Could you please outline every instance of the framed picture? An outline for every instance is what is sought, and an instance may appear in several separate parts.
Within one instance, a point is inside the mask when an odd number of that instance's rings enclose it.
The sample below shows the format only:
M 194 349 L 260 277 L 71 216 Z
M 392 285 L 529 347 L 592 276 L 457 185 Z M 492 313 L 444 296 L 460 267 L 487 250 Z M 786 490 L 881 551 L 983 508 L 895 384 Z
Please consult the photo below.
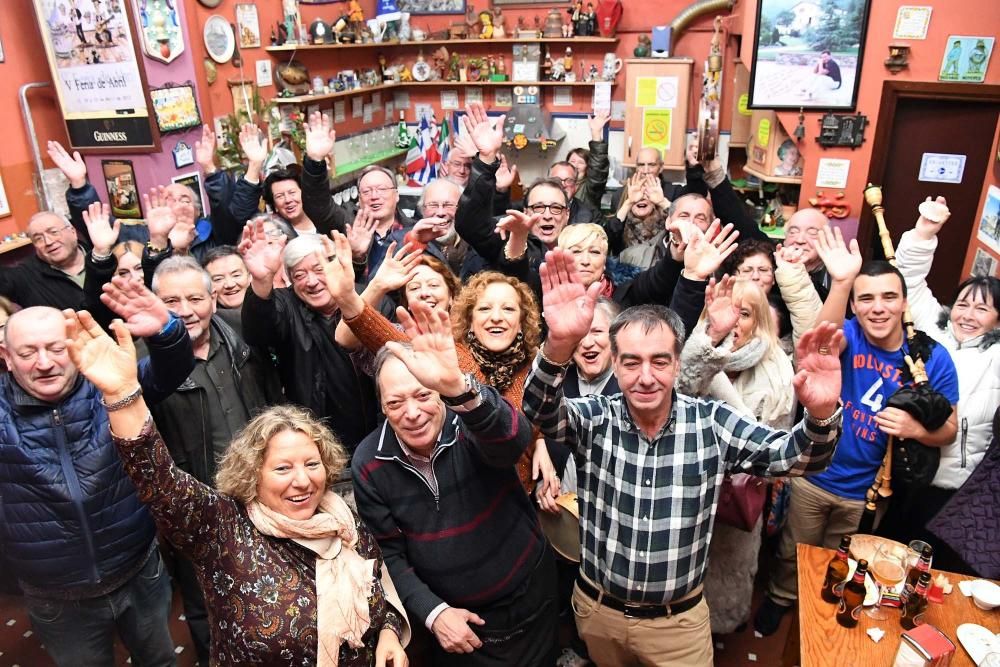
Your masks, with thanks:
M 988 36 L 970 36 L 950 35 L 947 41 L 938 80 L 983 83 L 994 44 L 995 38 Z
M 239 117 L 249 118 L 249 122 L 255 122 L 254 105 L 254 99 L 255 93 L 253 81 L 247 79 L 229 80 L 228 85 L 230 89 L 233 102 L 234 113 Z
M 158 152 L 161 147 L 156 129 L 137 35 L 126 0 L 105 0 L 87 5 L 86 11 L 73 9 L 76 5 L 64 0 L 31 0 L 41 35 L 43 52 L 48 62 L 61 113 L 65 123 L 71 149 L 89 153 Z
M 257 8 L 256 4 L 251 4 L 242 3 L 236 5 L 236 21 L 239 45 L 241 49 L 250 48 L 256 48 L 261 46 L 261 42 L 260 31 Z
M 408 12 L 412 15 L 443 14 L 464 14 L 466 11 L 466 4 L 465 0 L 398 0 L 398 5 L 401 12 Z
M 330 4 L 336 2 L 343 2 L 347 0 L 299 0 L 299 4 L 304 5 L 313 5 Z
M 102 167 L 113 217 L 129 219 L 139 219 L 143 217 L 133 164 L 128 160 L 102 160 Z
M 980 221 L 978 232 L 978 240 L 995 252 L 1000 253 L 1000 188 L 990 184 Z
M 760 0 L 757 5 L 756 32 L 750 78 L 749 107 L 759 109 L 796 109 L 853 110 L 856 105 L 867 24 L 871 0 L 817 0 L 806 2 L 791 0 Z
M 152 101 L 158 127 L 161 133 L 167 133 L 180 131 L 190 128 L 200 126 L 202 122 L 195 97 L 194 87 L 192 83 L 183 84 L 168 84 L 163 87 L 150 89 L 150 96 Z
M 176 0 L 133 0 L 135 14 L 139 19 L 139 30 L 144 54 L 153 59 L 168 64 L 181 55 L 185 51 L 184 38 L 176 6 Z
M 183 167 L 189 166 L 194 163 L 194 154 L 192 149 L 185 141 L 178 141 L 172 150 L 172 155 L 175 166 L 175 168 L 179 169 Z
M 976 276 L 993 277 L 995 273 L 997 263 L 997 259 L 989 252 L 980 247 L 976 249 L 974 260 L 971 270 L 971 275 Z
M 197 193 L 200 203 L 200 210 L 206 212 L 204 194 L 202 188 L 202 180 L 200 172 L 195 171 L 189 173 L 176 176 L 171 179 L 171 182 L 186 185 Z

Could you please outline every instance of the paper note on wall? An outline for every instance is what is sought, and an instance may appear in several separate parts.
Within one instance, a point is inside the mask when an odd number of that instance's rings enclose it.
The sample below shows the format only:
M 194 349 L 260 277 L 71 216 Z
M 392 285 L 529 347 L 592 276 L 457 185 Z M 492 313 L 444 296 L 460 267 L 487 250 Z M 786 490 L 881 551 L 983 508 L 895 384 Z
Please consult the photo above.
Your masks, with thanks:
M 360 96 L 352 98 L 352 118 L 358 118 L 362 117 L 363 111 L 363 98 Z
M 553 94 L 553 106 L 572 106 L 573 100 L 572 88 L 565 86 L 555 87 Z
M 339 123 L 340 122 L 344 122 L 346 117 L 346 102 L 343 100 L 338 100 L 334 102 L 334 121 Z
M 678 77 L 670 76 L 666 77 L 638 77 L 636 81 L 636 105 L 640 107 L 656 107 L 673 109 L 677 107 L 678 99 L 677 99 L 679 83 Z
M 642 137 L 641 147 L 650 147 L 655 148 L 662 152 L 670 149 L 672 114 L 672 109 L 647 108 L 643 110 Z
M 442 110 L 457 110 L 459 107 L 459 94 L 457 89 L 453 89 L 451 90 L 442 90 L 440 93 L 440 105 Z
M 593 100 L 593 107 L 594 111 L 610 111 L 612 107 L 611 92 L 611 82 L 597 82 L 594 87 Z

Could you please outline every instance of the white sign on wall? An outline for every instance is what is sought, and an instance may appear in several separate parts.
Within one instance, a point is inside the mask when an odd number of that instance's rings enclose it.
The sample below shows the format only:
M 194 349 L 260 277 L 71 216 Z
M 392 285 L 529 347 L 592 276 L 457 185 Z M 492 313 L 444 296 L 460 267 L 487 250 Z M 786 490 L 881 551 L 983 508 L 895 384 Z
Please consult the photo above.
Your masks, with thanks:
M 924 153 L 922 157 L 918 180 L 928 182 L 934 182 L 960 184 L 963 177 L 966 160 L 966 155 L 931 153 Z

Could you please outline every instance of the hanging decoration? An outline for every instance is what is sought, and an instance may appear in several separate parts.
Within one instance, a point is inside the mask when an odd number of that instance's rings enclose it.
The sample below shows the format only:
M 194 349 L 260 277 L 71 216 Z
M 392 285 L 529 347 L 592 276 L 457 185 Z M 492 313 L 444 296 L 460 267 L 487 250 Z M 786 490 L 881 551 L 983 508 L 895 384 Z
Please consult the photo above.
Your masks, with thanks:
M 177 6 L 178 0 L 133 0 L 136 14 L 139 18 L 142 45 L 145 55 L 155 60 L 168 64 L 181 55 L 185 50 L 183 34 L 181 29 Z

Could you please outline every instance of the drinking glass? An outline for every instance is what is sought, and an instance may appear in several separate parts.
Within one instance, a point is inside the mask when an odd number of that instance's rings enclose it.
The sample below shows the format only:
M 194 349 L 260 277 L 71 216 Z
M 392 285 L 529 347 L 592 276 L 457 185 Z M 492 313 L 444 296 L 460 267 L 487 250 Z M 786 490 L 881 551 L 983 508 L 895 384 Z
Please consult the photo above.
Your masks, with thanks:
M 889 617 L 881 607 L 882 598 L 886 588 L 896 586 L 904 580 L 906 574 L 907 558 L 907 553 L 889 544 L 880 544 L 876 549 L 872 564 L 869 570 L 879 589 L 879 594 L 875 605 L 865 610 L 866 615 L 875 620 L 887 620 Z
M 912 540 L 908 546 L 908 569 L 914 567 L 922 554 L 924 547 L 929 546 L 927 543 L 921 540 Z

